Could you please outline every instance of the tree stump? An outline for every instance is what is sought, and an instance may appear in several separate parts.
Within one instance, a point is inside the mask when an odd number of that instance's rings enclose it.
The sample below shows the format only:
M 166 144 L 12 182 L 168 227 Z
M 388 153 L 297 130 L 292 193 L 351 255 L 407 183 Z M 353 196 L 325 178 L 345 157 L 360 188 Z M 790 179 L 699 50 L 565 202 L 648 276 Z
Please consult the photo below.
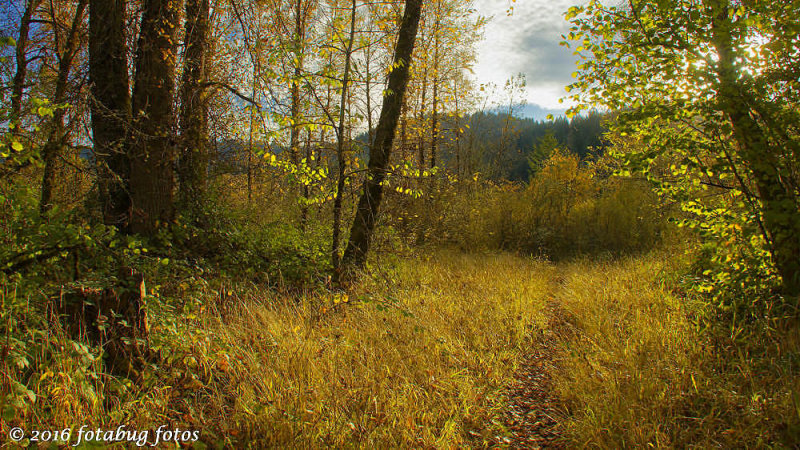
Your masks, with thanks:
M 105 372 L 128 377 L 137 375 L 147 354 L 149 329 L 145 305 L 146 289 L 143 275 L 130 268 L 120 268 L 117 286 L 101 289 L 82 288 L 74 292 L 64 294 L 57 306 L 57 311 L 65 329 L 73 338 L 85 340 L 94 345 L 99 345 L 103 349 Z

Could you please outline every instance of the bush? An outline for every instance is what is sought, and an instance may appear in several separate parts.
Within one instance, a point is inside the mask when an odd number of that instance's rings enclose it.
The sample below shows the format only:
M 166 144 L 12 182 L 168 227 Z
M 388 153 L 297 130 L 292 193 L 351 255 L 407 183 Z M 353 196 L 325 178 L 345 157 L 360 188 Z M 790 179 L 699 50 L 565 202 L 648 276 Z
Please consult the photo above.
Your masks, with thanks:
M 506 183 L 498 184 L 473 180 L 439 186 L 435 196 L 416 200 L 397 197 L 388 209 L 398 231 L 410 241 L 455 245 L 465 249 L 505 249 L 557 259 L 584 254 L 620 254 L 645 251 L 654 247 L 661 239 L 666 227 L 666 218 L 658 206 L 658 200 L 643 181 L 606 175 L 609 171 L 604 165 L 611 163 L 604 159 L 594 162 L 581 161 L 576 155 L 555 151 L 528 185 Z
M 280 221 L 260 223 L 252 218 L 259 215 L 257 211 L 227 207 L 211 201 L 200 217 L 183 217 L 163 239 L 164 246 L 176 242 L 181 256 L 218 270 L 227 275 L 236 278 L 271 285 L 306 287 L 323 280 L 330 269 L 330 260 L 326 231 L 321 224 L 311 222 L 302 230 L 286 222 Z

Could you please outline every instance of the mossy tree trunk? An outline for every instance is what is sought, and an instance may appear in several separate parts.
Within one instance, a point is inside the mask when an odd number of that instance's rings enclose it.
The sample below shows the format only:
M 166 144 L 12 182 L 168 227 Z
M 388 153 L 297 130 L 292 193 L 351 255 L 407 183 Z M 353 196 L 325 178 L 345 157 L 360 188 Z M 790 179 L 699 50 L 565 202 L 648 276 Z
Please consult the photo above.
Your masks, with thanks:
M 184 207 L 196 213 L 200 210 L 206 194 L 207 172 L 209 158 L 208 145 L 208 106 L 207 91 L 204 87 L 207 80 L 208 69 L 209 21 L 209 0 L 186 0 L 185 41 L 184 67 L 182 84 L 180 121 L 181 125 L 181 152 L 179 160 L 180 200 Z
M 742 156 L 751 170 L 761 204 L 761 214 L 774 265 L 782 279 L 784 293 L 793 297 L 800 297 L 800 206 L 791 174 L 781 156 L 782 151 L 796 143 L 790 138 L 781 139 L 785 132 L 770 125 L 768 106 L 762 106 L 745 83 L 736 63 L 738 57 L 733 35 L 733 23 L 730 16 L 730 6 L 728 0 L 717 0 L 712 3 L 712 42 L 718 55 L 717 68 L 717 96 L 720 110 L 726 115 L 730 123 Z

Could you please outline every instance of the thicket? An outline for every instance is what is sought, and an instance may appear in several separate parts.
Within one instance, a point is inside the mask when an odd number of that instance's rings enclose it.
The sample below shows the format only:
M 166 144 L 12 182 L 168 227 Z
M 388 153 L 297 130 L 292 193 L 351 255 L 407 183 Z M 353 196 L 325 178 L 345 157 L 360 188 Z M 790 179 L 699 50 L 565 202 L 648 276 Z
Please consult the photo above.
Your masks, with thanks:
M 582 60 L 576 82 L 567 87 L 578 104 L 568 114 L 590 107 L 604 106 L 616 113 L 610 128 L 619 141 L 614 146 L 625 163 L 625 172 L 648 178 L 665 202 L 673 203 L 685 213 L 680 224 L 697 232 L 703 246 L 692 288 L 708 295 L 732 316 L 796 316 L 800 294 L 800 198 L 797 179 L 799 146 L 797 77 L 786 77 L 779 67 L 797 67 L 792 46 L 799 17 L 797 5 L 770 2 L 746 7 L 726 0 L 714 0 L 697 9 L 691 2 L 677 1 L 663 3 L 633 2 L 624 6 L 608 6 L 598 1 L 571 8 L 566 15 L 573 25 L 563 44 Z
M 541 165 L 529 183 L 494 182 L 477 178 L 461 183 L 439 183 L 435 195 L 416 200 L 399 198 L 394 210 L 387 211 L 392 225 L 407 242 L 416 244 L 453 245 L 466 250 L 505 250 L 557 260 L 582 255 L 617 255 L 648 251 L 658 245 L 668 232 L 669 209 L 660 204 L 645 180 L 638 180 L 615 175 L 618 163 L 607 157 L 583 160 L 571 152 L 556 149 Z
M 4 421 L 42 427 L 69 427 L 78 423 L 97 426 L 130 422 L 139 402 L 147 402 L 159 390 L 174 389 L 174 397 L 196 392 L 199 383 L 222 382 L 225 373 L 213 370 L 219 353 L 231 350 L 197 326 L 198 317 L 208 312 L 228 311 L 236 302 L 233 295 L 256 285 L 268 292 L 297 295 L 309 289 L 323 290 L 330 270 L 326 234 L 310 226 L 303 231 L 286 223 L 249 221 L 243 215 L 254 211 L 233 208 L 221 200 L 210 204 L 198 217 L 183 216 L 151 238 L 121 234 L 113 227 L 104 226 L 93 214 L 91 198 L 68 211 L 54 208 L 45 215 L 40 215 L 36 185 L 27 185 L 20 177 L 11 182 L 0 180 L 2 243 L 0 247 L 0 325 L 3 337 L 3 378 L 0 407 Z M 106 359 L 112 337 L 103 331 L 113 323 L 97 311 L 101 295 L 135 293 L 141 287 L 127 284 L 122 267 L 142 275 L 146 289 L 145 305 L 147 325 L 145 363 L 133 369 L 111 372 Z M 139 417 L 137 423 L 148 426 L 157 419 Z

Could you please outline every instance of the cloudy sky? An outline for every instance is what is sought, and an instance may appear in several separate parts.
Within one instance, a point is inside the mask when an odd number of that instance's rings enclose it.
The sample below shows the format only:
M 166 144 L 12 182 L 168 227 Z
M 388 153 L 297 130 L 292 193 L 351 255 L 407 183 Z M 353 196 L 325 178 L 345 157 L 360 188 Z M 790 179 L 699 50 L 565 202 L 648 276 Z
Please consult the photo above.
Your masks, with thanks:
M 570 25 L 563 19 L 563 13 L 571 6 L 585 2 L 581 0 L 518 0 L 513 3 L 509 0 L 476 0 L 475 7 L 480 15 L 493 18 L 486 27 L 483 41 L 478 46 L 478 61 L 475 68 L 475 75 L 480 83 L 492 82 L 502 86 L 507 79 L 521 71 L 527 77 L 527 102 L 554 109 L 564 109 L 568 103 L 559 104 L 558 99 L 566 94 L 564 87 L 572 81 L 571 73 L 575 71 L 575 58 L 569 49 L 558 45 L 561 40 L 560 36 L 568 31 Z M 514 6 L 512 15 L 506 15 L 510 5 Z

